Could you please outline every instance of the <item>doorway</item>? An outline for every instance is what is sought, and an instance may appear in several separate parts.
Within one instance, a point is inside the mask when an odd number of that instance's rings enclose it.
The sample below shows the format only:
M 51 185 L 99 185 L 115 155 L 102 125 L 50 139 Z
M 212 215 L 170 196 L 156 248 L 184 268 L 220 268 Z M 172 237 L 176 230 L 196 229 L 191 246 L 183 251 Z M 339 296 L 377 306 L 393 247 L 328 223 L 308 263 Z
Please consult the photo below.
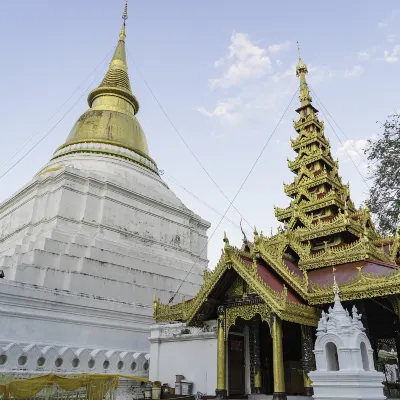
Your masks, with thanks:
M 229 334 L 228 337 L 228 381 L 229 395 L 245 395 L 245 343 L 244 336 Z

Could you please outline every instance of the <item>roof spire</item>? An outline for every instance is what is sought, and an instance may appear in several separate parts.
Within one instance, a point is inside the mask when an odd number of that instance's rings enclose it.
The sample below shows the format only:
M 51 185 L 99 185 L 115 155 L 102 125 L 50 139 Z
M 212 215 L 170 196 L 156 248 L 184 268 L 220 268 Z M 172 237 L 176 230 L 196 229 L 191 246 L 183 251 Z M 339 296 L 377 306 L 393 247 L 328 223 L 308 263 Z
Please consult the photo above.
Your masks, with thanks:
M 123 16 L 122 14 L 123 23 L 119 37 L 121 41 L 125 41 L 126 36 L 125 29 L 126 25 L 126 21 L 128 18 L 128 0 L 126 0 L 125 6 L 124 9 Z
M 299 58 L 298 59 L 298 63 L 296 67 L 296 76 L 300 78 L 300 94 L 299 98 L 301 103 L 301 107 L 309 105 L 312 101 L 312 97 L 311 99 L 310 93 L 306 80 L 306 75 L 308 74 L 308 70 L 307 66 L 302 60 L 300 56 L 300 49 L 298 41 L 297 42 L 298 54 Z
M 122 16 L 123 22 L 119 37 L 119 40 L 117 45 L 108 70 L 105 77 L 97 89 L 95 89 L 89 94 L 88 101 L 91 107 L 95 98 L 100 94 L 116 94 L 129 102 L 133 106 L 134 114 L 137 114 L 139 107 L 138 99 L 132 94 L 128 72 L 126 56 L 125 43 L 126 35 L 125 31 L 126 21 L 128 17 L 128 0 L 126 2 Z

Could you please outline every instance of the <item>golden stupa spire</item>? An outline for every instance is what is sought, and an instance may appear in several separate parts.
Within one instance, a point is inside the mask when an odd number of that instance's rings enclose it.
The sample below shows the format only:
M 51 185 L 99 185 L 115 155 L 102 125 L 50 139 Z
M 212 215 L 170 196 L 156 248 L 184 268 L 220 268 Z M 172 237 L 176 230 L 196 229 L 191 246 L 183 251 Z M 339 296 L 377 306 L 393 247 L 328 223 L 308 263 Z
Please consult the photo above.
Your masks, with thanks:
M 95 146 L 97 151 L 108 154 L 123 154 L 123 158 L 128 158 L 154 170 L 156 169 L 154 161 L 150 158 L 146 138 L 140 123 L 135 116 L 139 109 L 139 103 L 132 92 L 128 72 L 125 43 L 126 37 L 126 21 L 128 17 L 128 2 L 126 1 L 122 16 L 123 22 L 118 41 L 107 71 L 99 86 L 90 92 L 88 96 L 89 109 L 80 117 L 70 133 L 66 141 L 56 152 L 55 158 L 60 154 L 66 155 L 70 152 L 84 151 Z
M 300 54 L 300 48 L 299 43 L 297 40 L 298 58 L 298 63 L 296 67 L 296 76 L 300 78 L 300 95 L 299 97 L 301 104 L 302 107 L 308 105 L 312 102 L 312 97 L 311 99 L 310 93 L 306 80 L 306 75 L 308 74 L 308 70 L 307 66 L 302 60 Z
M 124 9 L 123 16 L 122 14 L 123 24 L 121 30 L 120 35 L 119 37 L 121 41 L 125 41 L 126 37 L 125 29 L 126 25 L 126 21 L 128 18 L 128 0 L 126 0 L 125 6 Z

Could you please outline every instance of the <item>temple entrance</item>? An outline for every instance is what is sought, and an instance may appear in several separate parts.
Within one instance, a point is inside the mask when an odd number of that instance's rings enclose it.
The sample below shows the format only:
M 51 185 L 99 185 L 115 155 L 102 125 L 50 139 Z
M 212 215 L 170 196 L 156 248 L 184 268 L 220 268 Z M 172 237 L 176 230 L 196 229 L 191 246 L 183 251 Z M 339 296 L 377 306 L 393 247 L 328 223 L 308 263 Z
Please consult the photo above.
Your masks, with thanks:
M 272 342 L 272 338 L 270 332 L 270 328 L 267 322 L 263 321 L 260 325 L 260 359 L 261 367 L 262 383 L 262 387 L 261 392 L 267 394 L 273 394 L 274 387 L 273 382 L 273 365 Z
M 235 395 L 241 395 L 245 394 L 245 343 L 244 336 L 241 335 L 229 334 L 228 339 L 228 382 L 229 392 L 230 396 Z
M 301 332 L 300 325 L 289 322 L 283 322 L 283 350 L 284 370 L 286 393 L 289 395 L 304 395 L 304 384 L 303 371 L 301 361 L 302 357 L 301 348 Z

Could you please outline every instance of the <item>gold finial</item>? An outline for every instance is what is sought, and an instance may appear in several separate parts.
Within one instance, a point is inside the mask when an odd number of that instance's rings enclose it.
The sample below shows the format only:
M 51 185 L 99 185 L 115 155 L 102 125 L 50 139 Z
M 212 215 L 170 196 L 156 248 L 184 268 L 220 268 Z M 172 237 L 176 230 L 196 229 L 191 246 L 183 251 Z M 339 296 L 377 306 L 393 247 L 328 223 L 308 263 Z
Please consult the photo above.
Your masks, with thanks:
M 300 55 L 300 50 L 299 41 L 296 41 L 297 45 L 298 53 L 299 60 L 301 58 Z
M 128 5 L 128 0 L 126 0 L 126 1 L 123 14 L 122 18 L 125 22 L 128 18 L 128 11 L 127 13 Z
M 123 23 L 120 34 L 120 40 L 125 41 L 126 36 L 125 31 L 126 21 L 128 18 L 128 0 L 126 0 L 125 6 L 124 9 L 123 16 L 122 14 Z
M 223 242 L 225 243 L 225 247 L 229 246 L 229 240 L 225 231 L 224 230 L 224 235 Z
M 338 285 L 336 281 L 335 271 L 336 271 L 335 267 L 332 267 L 333 277 L 333 282 L 334 280 L 333 287 L 333 292 L 335 295 L 339 294 L 340 290 Z

